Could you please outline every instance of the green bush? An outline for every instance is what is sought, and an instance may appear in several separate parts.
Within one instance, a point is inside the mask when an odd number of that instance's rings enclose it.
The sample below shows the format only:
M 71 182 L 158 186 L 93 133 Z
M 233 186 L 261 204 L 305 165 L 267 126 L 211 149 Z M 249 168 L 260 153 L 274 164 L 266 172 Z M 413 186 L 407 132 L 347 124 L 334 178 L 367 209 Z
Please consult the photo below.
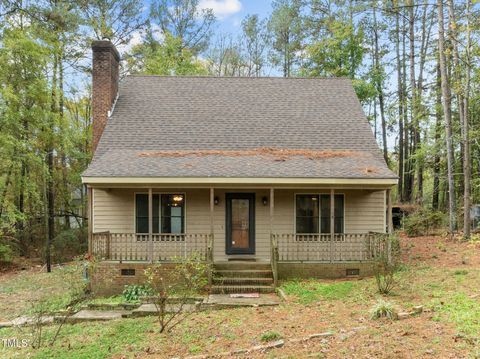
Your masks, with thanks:
M 403 224 L 405 232 L 408 236 L 414 237 L 418 236 L 429 235 L 432 230 L 439 228 L 445 225 L 446 221 L 446 218 L 444 213 L 437 211 L 433 211 L 425 209 L 419 209 L 408 216 L 403 220 Z
M 84 229 L 71 229 L 60 232 L 53 240 L 51 249 L 52 257 L 55 262 L 63 262 L 71 260 L 75 257 L 86 252 L 87 248 L 86 233 Z
M 150 286 L 146 285 L 127 285 L 124 290 L 122 294 L 126 301 L 130 302 L 134 302 L 140 300 L 141 297 L 149 296 L 153 295 L 153 292 Z
M 11 262 L 13 259 L 13 251 L 11 247 L 9 245 L 0 243 L 0 262 Z

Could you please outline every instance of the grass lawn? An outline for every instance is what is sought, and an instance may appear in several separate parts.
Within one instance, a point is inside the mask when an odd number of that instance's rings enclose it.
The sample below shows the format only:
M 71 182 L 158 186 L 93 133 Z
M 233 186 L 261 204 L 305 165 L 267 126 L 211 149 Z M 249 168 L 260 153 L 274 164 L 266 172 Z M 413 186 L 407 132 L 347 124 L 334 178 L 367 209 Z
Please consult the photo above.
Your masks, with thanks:
M 128 358 L 147 357 L 164 358 L 202 354 L 210 354 L 253 346 L 281 338 L 286 339 L 286 345 L 266 353 L 249 353 L 248 357 L 270 357 L 293 358 L 310 356 L 320 358 L 343 358 L 347 357 L 368 358 L 413 358 L 426 357 L 449 358 L 479 358 L 480 351 L 480 245 L 447 241 L 440 237 L 402 238 L 404 269 L 398 273 L 399 285 L 391 295 L 383 297 L 376 294 L 375 279 L 326 281 L 312 280 L 288 281 L 281 284 L 289 300 L 278 307 L 243 308 L 196 313 L 169 333 L 159 334 L 155 318 L 141 318 L 99 323 L 85 323 L 65 326 L 53 346 L 48 345 L 57 327 L 52 325 L 43 329 L 44 347 L 35 350 L 29 347 L 20 349 L 0 349 L 0 357 L 65 358 Z M 10 317 L 13 310 L 17 315 L 29 307 L 25 302 L 51 293 L 52 298 L 61 297 L 63 275 L 55 272 L 51 275 L 30 271 L 0 277 L 0 318 Z M 398 321 L 370 319 L 370 310 L 381 297 L 403 311 L 422 304 L 427 311 L 419 315 Z M 31 338 L 31 329 L 0 329 L 0 338 Z M 287 341 L 291 339 L 331 330 L 336 335 L 330 338 L 312 340 L 307 343 Z M 61 299 L 53 299 L 54 305 L 61 306 Z M 117 297 L 105 300 L 116 302 L 121 299 Z M 9 298 L 9 305 L 4 305 L 4 298 Z

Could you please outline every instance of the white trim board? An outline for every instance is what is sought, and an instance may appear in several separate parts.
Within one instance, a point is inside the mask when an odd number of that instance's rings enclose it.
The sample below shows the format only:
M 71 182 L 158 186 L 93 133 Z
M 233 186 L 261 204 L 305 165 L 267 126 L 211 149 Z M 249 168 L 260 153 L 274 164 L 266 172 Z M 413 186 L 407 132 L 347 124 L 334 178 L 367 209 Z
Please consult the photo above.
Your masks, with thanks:
M 251 178 L 229 177 L 90 177 L 82 176 L 82 182 L 92 184 L 183 184 L 249 184 L 286 185 L 290 184 L 305 185 L 355 185 L 385 185 L 389 186 L 396 185 L 399 180 L 392 178 L 302 178 Z

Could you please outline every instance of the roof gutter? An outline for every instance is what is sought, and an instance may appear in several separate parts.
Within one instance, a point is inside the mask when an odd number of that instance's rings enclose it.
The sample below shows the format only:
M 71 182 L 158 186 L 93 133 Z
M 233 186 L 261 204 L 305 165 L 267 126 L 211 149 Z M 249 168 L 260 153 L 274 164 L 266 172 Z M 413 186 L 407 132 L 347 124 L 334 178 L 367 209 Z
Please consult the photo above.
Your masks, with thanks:
M 275 185 L 366 185 L 375 185 L 392 186 L 398 184 L 398 179 L 394 178 L 280 178 L 226 177 L 96 177 L 82 176 L 82 183 L 89 184 L 197 184 L 252 184 Z

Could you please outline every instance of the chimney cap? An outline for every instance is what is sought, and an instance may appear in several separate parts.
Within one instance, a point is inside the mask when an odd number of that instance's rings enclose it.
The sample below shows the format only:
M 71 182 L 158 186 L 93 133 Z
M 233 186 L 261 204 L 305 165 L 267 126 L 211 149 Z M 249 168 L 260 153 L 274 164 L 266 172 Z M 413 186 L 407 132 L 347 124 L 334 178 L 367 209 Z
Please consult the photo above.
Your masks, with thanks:
M 113 43 L 109 40 L 95 40 L 94 42 L 93 40 L 91 47 L 92 47 L 92 51 L 95 52 L 110 51 L 114 56 L 117 61 L 120 61 L 120 56 L 118 51 Z

